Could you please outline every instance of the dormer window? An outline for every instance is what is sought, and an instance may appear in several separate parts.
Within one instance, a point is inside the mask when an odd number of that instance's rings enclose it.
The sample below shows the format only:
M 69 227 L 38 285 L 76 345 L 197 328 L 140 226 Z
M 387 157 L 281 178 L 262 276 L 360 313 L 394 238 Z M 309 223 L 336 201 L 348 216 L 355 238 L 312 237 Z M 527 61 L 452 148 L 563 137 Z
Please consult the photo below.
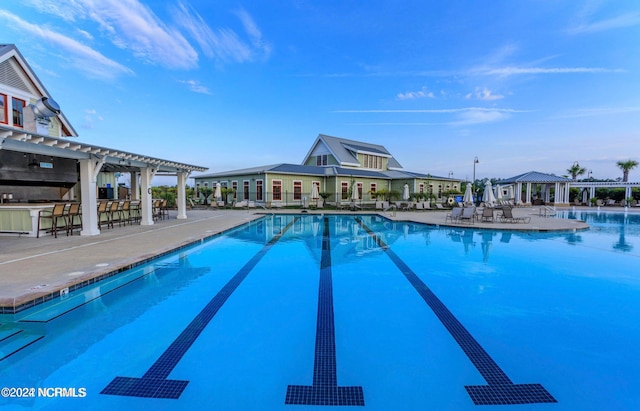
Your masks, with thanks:
M 379 156 L 364 154 L 364 160 L 363 165 L 365 168 L 376 169 L 382 169 L 383 167 L 383 157 Z
M 324 166 L 328 165 L 328 155 L 326 154 L 324 155 L 320 155 L 316 156 L 316 166 Z

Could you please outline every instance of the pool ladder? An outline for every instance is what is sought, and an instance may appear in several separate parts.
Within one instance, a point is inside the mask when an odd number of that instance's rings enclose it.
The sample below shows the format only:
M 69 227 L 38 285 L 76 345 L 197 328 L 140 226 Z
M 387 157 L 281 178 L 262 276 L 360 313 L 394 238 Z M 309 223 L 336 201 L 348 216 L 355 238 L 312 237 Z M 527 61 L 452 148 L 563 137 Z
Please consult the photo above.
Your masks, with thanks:
M 549 206 L 541 206 L 539 210 L 539 216 L 546 217 L 555 216 L 557 213 L 555 209 Z

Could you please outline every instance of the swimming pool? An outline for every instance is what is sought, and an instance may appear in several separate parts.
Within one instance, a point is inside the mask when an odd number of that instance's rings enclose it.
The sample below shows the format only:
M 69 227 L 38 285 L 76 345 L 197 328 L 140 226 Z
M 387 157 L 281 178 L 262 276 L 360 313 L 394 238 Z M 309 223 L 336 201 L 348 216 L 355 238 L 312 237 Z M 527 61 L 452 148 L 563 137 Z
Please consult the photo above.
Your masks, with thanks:
M 586 219 L 593 227 L 589 231 L 556 233 L 506 232 L 468 228 L 450 228 L 393 222 L 377 216 L 279 215 L 266 217 L 213 238 L 28 311 L 0 318 L 0 352 L 10 351 L 7 335 L 17 330 L 35 342 L 0 362 L 0 386 L 36 389 L 22 398 L 0 398 L 2 409 L 122 409 L 317 410 L 343 408 L 381 410 L 469 410 L 486 408 L 475 403 L 523 402 L 527 404 L 490 406 L 503 410 L 640 409 L 638 348 L 639 344 L 640 282 L 636 275 L 640 249 L 637 214 L 573 214 L 569 211 L 562 217 Z

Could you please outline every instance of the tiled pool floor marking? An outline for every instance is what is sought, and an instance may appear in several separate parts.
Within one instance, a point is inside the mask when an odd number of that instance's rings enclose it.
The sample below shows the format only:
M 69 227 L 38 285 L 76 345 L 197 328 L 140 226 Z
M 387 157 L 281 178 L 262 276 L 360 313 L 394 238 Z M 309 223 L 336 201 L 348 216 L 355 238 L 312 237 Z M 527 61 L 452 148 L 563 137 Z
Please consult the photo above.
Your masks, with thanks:
M 540 384 L 514 384 L 469 332 L 442 302 L 399 256 L 372 231 L 360 218 L 355 218 L 358 223 L 377 243 L 407 279 L 449 332 L 488 384 L 479 386 L 464 386 L 473 402 L 477 405 L 524 404 L 529 403 L 556 403 L 556 399 Z
M 318 303 L 313 381 L 311 386 L 293 385 L 288 386 L 285 400 L 285 404 L 317 405 L 346 406 L 365 406 L 362 386 L 338 386 L 337 381 L 335 337 L 333 301 L 332 272 L 329 218 L 325 217 L 322 241 Z
M 270 249 L 299 218 L 295 218 L 281 232 L 277 234 L 236 273 L 210 301 L 155 362 L 141 378 L 129 377 L 116 377 L 102 390 L 100 394 L 143 397 L 178 399 L 190 381 L 183 380 L 172 380 L 166 379 L 214 316 L 241 283 Z

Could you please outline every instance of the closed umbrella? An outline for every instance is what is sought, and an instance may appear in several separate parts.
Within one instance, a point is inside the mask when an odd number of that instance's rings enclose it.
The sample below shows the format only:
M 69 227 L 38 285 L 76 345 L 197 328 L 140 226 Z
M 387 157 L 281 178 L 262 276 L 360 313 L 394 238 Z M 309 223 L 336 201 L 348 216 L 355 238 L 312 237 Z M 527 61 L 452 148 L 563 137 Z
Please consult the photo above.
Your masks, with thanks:
M 410 196 L 408 183 L 404 185 L 403 196 L 403 200 L 409 200 Z
M 493 205 L 496 201 L 495 197 L 492 190 L 492 186 L 490 181 L 486 181 L 488 182 L 485 185 L 485 187 L 482 201 L 486 204 Z
M 221 192 L 221 187 L 220 183 L 216 183 L 216 189 L 215 187 L 214 197 L 218 202 L 222 195 Z
M 359 200 L 359 197 L 358 188 L 355 184 L 352 189 L 352 193 L 351 200 L 354 201 L 354 202 Z
M 467 184 L 463 198 L 463 202 L 465 205 L 469 205 L 473 204 L 472 184 Z
M 496 196 L 495 196 L 497 201 L 502 201 L 503 199 L 503 195 L 502 190 L 499 184 L 497 184 L 495 189 L 496 191 Z
M 317 185 L 316 184 L 312 184 L 311 197 L 311 199 L 315 200 L 319 198 L 319 194 Z

